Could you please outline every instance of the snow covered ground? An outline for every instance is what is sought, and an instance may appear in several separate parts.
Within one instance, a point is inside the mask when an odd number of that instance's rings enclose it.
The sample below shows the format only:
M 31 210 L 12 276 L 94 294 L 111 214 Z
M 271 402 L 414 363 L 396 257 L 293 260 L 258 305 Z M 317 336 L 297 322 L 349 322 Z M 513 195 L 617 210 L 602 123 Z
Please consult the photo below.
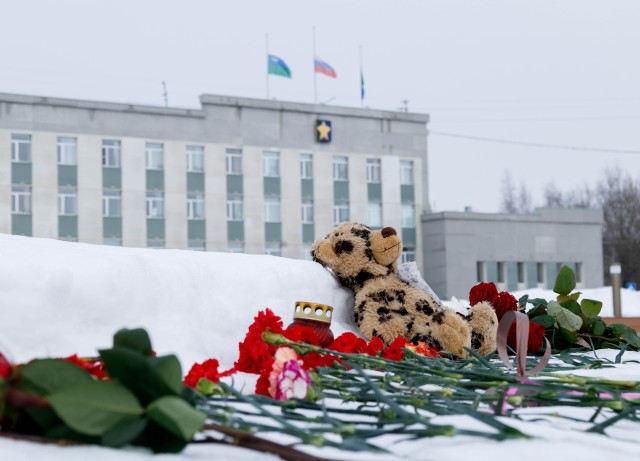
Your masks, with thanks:
M 316 263 L 266 256 L 105 247 L 0 234 L 0 350 L 17 362 L 44 356 L 93 355 L 98 348 L 109 347 L 113 333 L 121 327 L 144 327 L 150 332 L 157 353 L 177 353 L 185 369 L 194 362 L 214 357 L 220 360 L 222 370 L 230 366 L 237 357 L 237 347 L 257 311 L 270 307 L 287 322 L 291 320 L 295 301 L 304 300 L 328 304 L 336 308 L 332 328 L 336 335 L 353 328 L 350 319 L 351 294 L 339 286 L 328 272 Z M 315 455 L 336 459 L 397 460 L 435 460 L 502 459 L 517 456 L 519 461 L 546 459 L 636 459 L 640 456 L 639 425 L 623 421 L 609 430 L 609 437 L 580 431 L 581 423 L 550 415 L 550 411 L 581 417 L 581 410 L 574 408 L 529 408 L 521 411 L 532 416 L 530 421 L 508 421 L 535 438 L 528 440 L 497 442 L 471 437 L 441 437 L 387 446 L 393 454 L 376 456 L 368 454 L 341 452 L 331 449 L 304 448 Z M 15 461 L 38 459 L 80 461 L 90 458 L 95 461 L 164 459 L 192 461 L 273 459 L 277 458 L 243 449 L 213 445 L 192 445 L 180 455 L 155 456 L 141 449 L 117 450 L 95 447 L 57 447 L 0 438 L 0 458 Z M 623 376 L 627 379 L 640 379 L 640 353 L 627 353 L 615 370 L 588 370 L 592 373 Z M 625 290 L 623 294 L 623 315 L 640 315 L 640 294 Z M 583 290 L 584 296 L 605 302 L 604 315 L 610 311 L 610 288 Z M 436 421 L 470 427 L 478 423 L 461 416 L 450 416 Z M 553 299 L 553 292 L 532 290 L 529 296 Z M 607 356 L 612 351 L 600 351 L 599 356 Z

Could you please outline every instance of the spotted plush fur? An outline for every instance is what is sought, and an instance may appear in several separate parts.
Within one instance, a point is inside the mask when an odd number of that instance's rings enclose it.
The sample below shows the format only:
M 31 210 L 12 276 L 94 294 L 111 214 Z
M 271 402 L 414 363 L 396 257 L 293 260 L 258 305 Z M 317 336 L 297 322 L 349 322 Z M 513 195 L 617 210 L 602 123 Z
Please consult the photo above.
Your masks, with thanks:
M 336 227 L 325 238 L 315 241 L 311 250 L 313 260 L 330 269 L 342 285 L 354 291 L 355 297 L 353 317 L 355 323 L 367 339 L 378 336 L 388 343 L 400 335 L 411 341 L 423 341 L 436 348 L 449 351 L 459 357 L 467 356 L 466 348 L 472 348 L 484 356 L 495 350 L 498 321 L 492 307 L 487 303 L 476 304 L 466 318 L 443 306 L 428 294 L 417 288 L 411 286 L 399 278 L 397 272 L 397 260 L 402 250 L 401 242 L 395 230 L 389 227 L 375 231 L 364 225 L 346 222 Z

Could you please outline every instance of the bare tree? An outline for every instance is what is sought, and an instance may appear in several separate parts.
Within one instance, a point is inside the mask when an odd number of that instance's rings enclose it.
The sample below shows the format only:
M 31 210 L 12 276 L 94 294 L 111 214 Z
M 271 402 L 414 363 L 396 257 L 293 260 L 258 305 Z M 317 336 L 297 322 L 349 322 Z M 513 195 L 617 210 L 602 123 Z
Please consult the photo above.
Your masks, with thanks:
M 631 281 L 640 281 L 640 184 L 618 166 L 614 168 L 606 170 L 604 179 L 599 183 L 597 190 L 597 200 L 602 208 L 604 215 L 603 240 L 603 253 L 605 272 L 605 280 L 609 280 L 608 268 L 612 263 L 617 262 L 621 263 L 624 279 Z
M 523 181 L 520 184 L 520 188 L 518 196 L 518 211 L 524 214 L 528 214 L 532 212 L 532 197 L 530 192 Z
M 603 177 L 596 186 L 592 188 L 585 186 L 564 193 L 558 189 L 553 182 L 547 184 L 544 191 L 545 205 L 550 207 L 565 208 L 602 208 L 604 217 L 603 234 L 603 258 L 605 283 L 611 283 L 608 268 L 612 263 L 617 262 L 621 264 L 625 280 L 640 282 L 640 183 L 618 166 L 606 170 Z
M 518 212 L 516 192 L 511 173 L 505 169 L 502 181 L 501 192 L 501 211 L 503 212 L 513 214 Z
M 545 185 L 544 192 L 544 206 L 551 208 L 566 208 L 565 200 L 563 192 L 559 190 L 555 183 L 556 182 L 551 181 Z

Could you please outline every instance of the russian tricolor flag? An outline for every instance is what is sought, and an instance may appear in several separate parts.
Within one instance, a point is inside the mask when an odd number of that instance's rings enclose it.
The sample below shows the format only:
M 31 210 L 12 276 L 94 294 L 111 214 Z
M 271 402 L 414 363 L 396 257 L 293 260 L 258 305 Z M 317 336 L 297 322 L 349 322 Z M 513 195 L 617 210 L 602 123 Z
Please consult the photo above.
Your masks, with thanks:
M 328 76 L 336 79 L 337 75 L 335 71 L 330 65 L 323 61 L 317 58 L 315 58 L 315 71 L 316 73 L 320 73 Z

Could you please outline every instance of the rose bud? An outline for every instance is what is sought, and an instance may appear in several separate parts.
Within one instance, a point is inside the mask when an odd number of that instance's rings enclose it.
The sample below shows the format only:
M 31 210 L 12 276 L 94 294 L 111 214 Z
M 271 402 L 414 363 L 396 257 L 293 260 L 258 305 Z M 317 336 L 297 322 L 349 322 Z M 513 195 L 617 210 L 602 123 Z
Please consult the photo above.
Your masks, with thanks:
M 12 366 L 6 357 L 0 352 L 0 379 L 6 380 L 11 376 L 12 372 Z

